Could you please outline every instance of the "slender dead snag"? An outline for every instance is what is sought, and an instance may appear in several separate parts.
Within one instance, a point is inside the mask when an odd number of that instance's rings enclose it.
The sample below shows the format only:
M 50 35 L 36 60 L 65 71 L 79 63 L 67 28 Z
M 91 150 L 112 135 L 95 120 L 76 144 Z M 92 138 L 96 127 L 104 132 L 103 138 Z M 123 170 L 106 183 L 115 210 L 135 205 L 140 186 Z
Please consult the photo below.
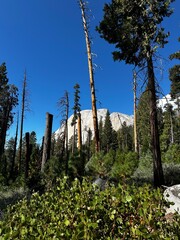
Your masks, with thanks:
M 14 171 L 15 161 L 16 155 L 17 145 L 18 135 L 19 121 L 19 112 L 17 115 L 17 119 L 16 130 L 15 139 L 13 148 L 13 152 L 12 163 L 10 173 L 10 179 L 13 179 L 14 177 Z
M 69 109 L 69 94 L 66 90 L 64 96 L 60 99 L 59 99 L 57 104 L 59 109 L 60 109 L 60 113 L 62 117 L 61 124 L 64 128 L 64 130 L 62 136 L 63 136 L 62 143 L 62 150 L 60 155 L 59 158 L 60 162 L 63 157 L 65 151 L 65 172 L 66 176 L 68 173 L 69 155 L 68 138 L 68 127 Z
M 19 149 L 19 172 L 23 171 L 22 170 L 22 146 L 23 130 L 24 118 L 25 106 L 26 90 L 27 83 L 26 76 L 26 72 L 25 70 L 24 77 L 23 86 L 22 99 L 21 114 L 20 132 L 20 136 Z
M 26 145 L 25 158 L 25 181 L 27 181 L 28 177 L 29 166 L 30 158 L 30 142 L 29 144 L 30 137 L 29 132 L 26 132 L 25 137 L 26 141 Z
M 48 113 L 46 113 L 46 126 L 44 140 L 43 148 L 42 163 L 41 168 L 41 172 L 44 172 L 45 164 L 50 157 L 51 143 L 52 126 L 53 119 L 53 115 Z
M 137 132 L 137 101 L 136 103 L 137 98 L 136 94 L 137 86 L 137 78 L 136 73 L 134 70 L 133 79 L 134 77 L 133 81 L 133 85 L 134 97 L 134 148 L 135 152 L 139 153 L 138 152 L 138 147 Z
M 91 94 L 92 108 L 93 122 L 94 128 L 95 144 L 96 152 L 98 152 L 100 147 L 99 137 L 98 122 L 97 114 L 96 101 L 95 91 L 94 76 L 93 66 L 92 57 L 91 46 L 91 42 L 89 36 L 88 26 L 86 14 L 86 5 L 84 1 L 83 0 L 79 0 L 79 3 L 81 11 L 83 25 L 85 37 L 86 42 L 87 54 L 88 62 L 89 74 L 90 84 Z

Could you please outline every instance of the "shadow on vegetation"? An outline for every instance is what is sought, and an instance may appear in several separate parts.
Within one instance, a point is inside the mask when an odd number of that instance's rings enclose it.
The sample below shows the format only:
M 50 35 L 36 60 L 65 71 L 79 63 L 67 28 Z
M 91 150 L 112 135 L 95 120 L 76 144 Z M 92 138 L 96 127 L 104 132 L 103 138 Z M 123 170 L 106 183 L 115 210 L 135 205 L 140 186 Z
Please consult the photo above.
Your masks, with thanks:
M 16 202 L 20 200 L 27 195 L 26 194 L 26 193 L 23 188 L 19 188 L 19 189 L 10 190 L 6 189 L 5 190 L 0 192 L 0 210 L 4 210 L 7 206 L 11 204 L 15 204 Z

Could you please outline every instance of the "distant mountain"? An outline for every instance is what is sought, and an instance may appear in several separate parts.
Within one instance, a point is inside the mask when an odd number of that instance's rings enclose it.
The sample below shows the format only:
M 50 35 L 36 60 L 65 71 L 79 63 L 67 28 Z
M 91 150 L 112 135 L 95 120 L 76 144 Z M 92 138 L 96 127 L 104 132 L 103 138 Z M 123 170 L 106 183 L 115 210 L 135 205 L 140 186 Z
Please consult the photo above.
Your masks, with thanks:
M 87 137 L 87 132 L 89 129 L 90 128 L 92 132 L 93 136 L 94 129 L 93 125 L 92 110 L 82 110 L 81 113 L 82 131 L 82 139 L 83 143 L 86 141 Z M 132 125 L 133 125 L 133 118 L 132 114 L 131 116 L 117 112 L 114 112 L 110 114 L 110 116 L 111 120 L 113 129 L 117 131 L 118 130 L 119 130 L 124 122 L 126 122 L 127 126 Z M 97 112 L 98 118 L 98 122 L 99 122 L 101 118 L 104 123 L 105 119 L 107 113 L 107 109 L 98 109 Z M 72 114 L 68 120 L 68 134 L 69 140 L 73 135 L 74 129 L 71 125 L 71 124 L 73 116 Z M 63 127 L 60 127 L 55 133 L 56 136 L 60 135 L 63 130 Z
M 83 110 L 81 111 L 82 131 L 82 139 L 83 143 L 86 141 L 89 128 L 91 129 L 93 135 L 94 137 L 93 131 L 94 133 L 93 121 L 92 114 L 92 110 Z M 117 131 L 118 130 L 121 128 L 123 123 L 126 122 L 127 126 L 132 125 L 133 125 L 133 115 L 128 115 L 118 112 L 114 112 L 110 114 L 110 116 L 111 120 L 113 129 Z M 177 106 L 175 103 L 175 100 L 172 100 L 170 96 L 170 94 L 168 94 L 162 98 L 158 100 L 158 105 L 160 108 L 161 106 L 163 110 L 165 106 L 168 103 L 172 104 L 172 105 L 174 109 L 178 107 Z M 98 109 L 97 112 L 98 117 L 98 121 L 100 121 L 101 118 L 104 123 L 107 112 L 107 109 Z M 71 115 L 68 120 L 68 136 L 69 140 L 73 135 L 74 131 L 74 129 L 71 125 L 73 115 Z M 55 132 L 56 137 L 58 137 L 64 129 L 65 128 L 61 127 Z

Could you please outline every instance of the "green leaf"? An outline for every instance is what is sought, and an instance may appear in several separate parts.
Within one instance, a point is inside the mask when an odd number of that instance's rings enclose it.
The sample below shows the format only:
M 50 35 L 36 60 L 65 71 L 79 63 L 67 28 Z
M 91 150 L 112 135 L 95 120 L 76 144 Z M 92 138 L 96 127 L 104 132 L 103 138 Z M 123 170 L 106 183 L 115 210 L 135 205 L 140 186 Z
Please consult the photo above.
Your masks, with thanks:
M 126 202 L 131 202 L 132 201 L 132 197 L 129 195 L 127 195 L 126 198 Z
M 66 226 L 69 226 L 70 224 L 70 222 L 67 218 L 64 223 L 65 223 Z

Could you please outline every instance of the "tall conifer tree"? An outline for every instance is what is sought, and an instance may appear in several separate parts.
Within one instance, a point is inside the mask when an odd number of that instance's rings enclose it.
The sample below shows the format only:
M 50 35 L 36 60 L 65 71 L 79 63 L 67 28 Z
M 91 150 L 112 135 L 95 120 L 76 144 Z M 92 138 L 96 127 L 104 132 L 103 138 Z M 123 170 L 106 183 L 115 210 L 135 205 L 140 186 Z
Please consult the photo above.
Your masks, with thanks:
M 143 0 L 142 1 L 136 0 L 133 1 L 129 0 L 112 0 L 112 2 L 104 5 L 104 16 L 97 29 L 102 37 L 110 43 L 115 45 L 117 51 L 113 52 L 114 60 L 123 60 L 128 64 L 133 64 L 139 67 L 146 67 L 147 71 L 147 86 L 150 96 L 149 107 L 150 105 L 150 115 L 151 137 L 151 147 L 153 155 L 154 173 L 154 186 L 161 186 L 164 182 L 163 172 L 162 168 L 160 146 L 159 139 L 157 115 L 156 102 L 156 90 L 154 70 L 153 60 L 156 51 L 158 47 L 164 47 L 168 34 L 166 34 L 161 26 L 161 23 L 165 17 L 169 17 L 173 11 L 170 8 L 170 3 L 174 0 L 163 0 L 159 1 Z

